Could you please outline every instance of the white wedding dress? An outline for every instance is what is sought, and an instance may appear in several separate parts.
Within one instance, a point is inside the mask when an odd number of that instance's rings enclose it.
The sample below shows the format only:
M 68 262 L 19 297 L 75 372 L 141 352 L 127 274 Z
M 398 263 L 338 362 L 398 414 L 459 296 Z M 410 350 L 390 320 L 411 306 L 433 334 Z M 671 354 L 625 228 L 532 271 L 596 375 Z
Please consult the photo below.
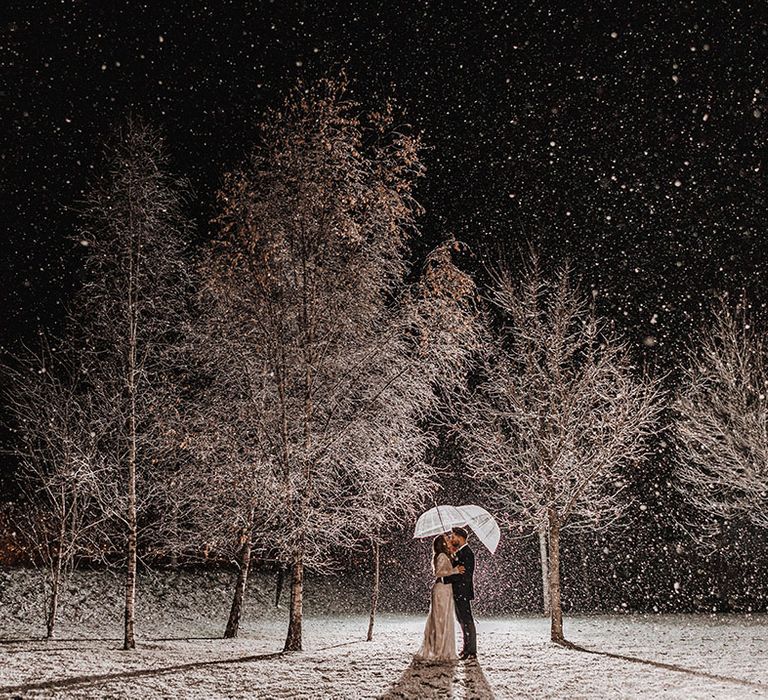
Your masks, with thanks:
M 433 585 L 431 596 L 431 605 L 425 628 L 423 643 L 415 658 L 426 661 L 451 661 L 457 659 L 455 640 L 455 617 L 452 585 L 436 581 Z M 458 568 L 453 567 L 449 558 L 445 553 L 439 553 L 434 566 L 434 576 L 437 578 L 458 573 Z

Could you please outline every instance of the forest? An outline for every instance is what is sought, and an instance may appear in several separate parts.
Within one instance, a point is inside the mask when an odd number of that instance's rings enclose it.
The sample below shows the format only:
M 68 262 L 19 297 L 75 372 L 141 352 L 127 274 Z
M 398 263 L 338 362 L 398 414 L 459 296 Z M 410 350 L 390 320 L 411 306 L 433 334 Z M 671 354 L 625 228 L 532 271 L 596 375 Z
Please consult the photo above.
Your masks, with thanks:
M 289 606 L 284 650 L 301 650 L 305 574 L 333 577 L 363 565 L 373 586 L 369 630 L 372 636 L 381 576 L 394 551 L 420 576 L 407 549 L 415 516 L 438 500 L 477 501 L 492 510 L 502 525 L 508 548 L 492 565 L 498 578 L 516 576 L 522 591 L 500 594 L 489 610 L 542 609 L 551 616 L 551 639 L 563 643 L 563 610 L 764 611 L 768 477 L 766 346 L 760 311 L 741 290 L 723 290 L 708 301 L 707 324 L 689 337 L 680 364 L 670 369 L 648 361 L 571 260 L 541 254 L 534 239 L 514 250 L 499 244 L 477 250 L 446 230 L 443 241 L 423 252 L 417 187 L 425 172 L 420 132 L 404 124 L 395 102 L 361 106 L 351 98 L 345 74 L 297 85 L 262 119 L 258 139 L 217 190 L 211 236 L 201 235 L 188 211 L 194 193 L 174 168 L 160 128 L 134 117 L 114 132 L 84 200 L 74 203 L 79 227 L 71 239 L 82 257 L 81 285 L 66 307 L 65 323 L 4 355 L 2 392 L 14 461 L 13 498 L 4 509 L 4 560 L 39 569 L 46 588 L 45 633 L 54 638 L 62 588 L 74 571 L 107 569 L 119 575 L 124 592 L 123 647 L 136 647 L 137 589 L 140 571 L 203 567 L 233 571 L 230 614 L 222 624 L 224 637 L 236 637 L 252 569 L 276 571 L 287 579 Z M 669 505 L 648 516 L 645 503 L 651 490 Z M 486 598 L 498 586 L 489 574 Z

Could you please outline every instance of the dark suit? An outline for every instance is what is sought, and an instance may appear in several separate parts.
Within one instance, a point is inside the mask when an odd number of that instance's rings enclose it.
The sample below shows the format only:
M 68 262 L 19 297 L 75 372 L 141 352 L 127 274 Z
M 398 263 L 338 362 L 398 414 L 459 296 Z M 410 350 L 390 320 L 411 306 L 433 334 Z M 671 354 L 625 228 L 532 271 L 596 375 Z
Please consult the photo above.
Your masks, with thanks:
M 471 602 L 474 598 L 473 577 L 475 566 L 475 554 L 469 546 L 465 544 L 456 554 L 454 560 L 454 566 L 464 566 L 465 574 L 456 574 L 442 578 L 443 582 L 452 584 L 456 616 L 461 627 L 463 636 L 463 644 L 462 655 L 476 655 L 477 650 L 475 625 L 471 608 Z

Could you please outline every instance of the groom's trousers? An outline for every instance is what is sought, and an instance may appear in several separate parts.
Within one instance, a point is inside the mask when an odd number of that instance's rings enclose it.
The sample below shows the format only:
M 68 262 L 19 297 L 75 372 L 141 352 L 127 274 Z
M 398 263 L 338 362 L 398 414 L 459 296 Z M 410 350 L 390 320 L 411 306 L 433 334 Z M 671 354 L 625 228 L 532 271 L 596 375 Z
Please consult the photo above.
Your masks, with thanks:
M 471 607 L 471 601 L 463 597 L 458 597 L 454 599 L 456 616 L 461 628 L 463 636 L 463 644 L 462 653 L 469 655 L 477 655 L 476 629 Z

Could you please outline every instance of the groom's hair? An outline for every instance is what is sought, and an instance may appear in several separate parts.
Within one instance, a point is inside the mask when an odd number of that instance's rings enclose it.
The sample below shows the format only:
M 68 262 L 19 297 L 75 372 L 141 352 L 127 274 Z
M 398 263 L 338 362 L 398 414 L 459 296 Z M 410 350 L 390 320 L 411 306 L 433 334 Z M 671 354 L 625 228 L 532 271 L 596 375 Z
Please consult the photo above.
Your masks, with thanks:
M 452 532 L 456 535 L 464 539 L 464 540 L 468 539 L 468 532 L 465 528 L 461 527 L 453 527 Z

